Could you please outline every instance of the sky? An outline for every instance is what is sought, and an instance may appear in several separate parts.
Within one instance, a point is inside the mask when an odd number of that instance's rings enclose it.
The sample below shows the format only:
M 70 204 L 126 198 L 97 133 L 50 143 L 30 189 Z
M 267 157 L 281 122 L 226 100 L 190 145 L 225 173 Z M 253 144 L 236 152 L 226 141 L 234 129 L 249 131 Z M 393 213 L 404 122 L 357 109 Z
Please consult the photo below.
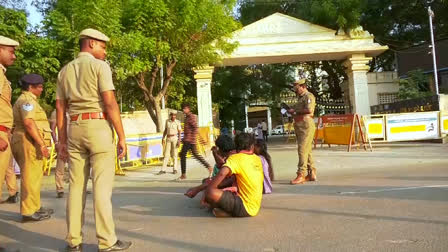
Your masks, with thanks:
M 36 8 L 31 5 L 32 0 L 26 0 L 26 5 L 27 3 L 26 9 L 29 15 L 28 16 L 28 22 L 33 26 L 40 24 L 40 23 L 42 20 L 42 15 L 38 12 L 37 12 Z

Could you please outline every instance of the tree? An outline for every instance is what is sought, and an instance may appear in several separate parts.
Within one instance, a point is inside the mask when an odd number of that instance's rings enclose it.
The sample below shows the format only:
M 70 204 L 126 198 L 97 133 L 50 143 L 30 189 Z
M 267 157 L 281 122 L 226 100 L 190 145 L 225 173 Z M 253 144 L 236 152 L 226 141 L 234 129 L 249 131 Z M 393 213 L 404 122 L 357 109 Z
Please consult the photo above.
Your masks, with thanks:
M 431 5 L 435 13 L 434 26 L 436 40 L 441 39 L 448 38 L 448 9 L 448 1 L 444 0 L 425 1 L 419 0 L 404 1 L 396 0 L 383 1 L 381 0 L 369 0 L 363 11 L 360 22 L 366 30 L 375 35 L 375 40 L 381 44 L 388 45 L 391 49 L 378 57 L 374 58 L 371 63 L 371 70 L 395 70 L 395 56 L 393 52 L 430 41 L 430 33 L 427 7 Z
M 432 94 L 428 88 L 429 86 L 429 81 L 428 76 L 424 74 L 423 70 L 417 70 L 408 72 L 408 78 L 406 79 L 400 80 L 399 87 L 398 97 L 402 100 L 419 98 L 429 96 Z
M 151 117 L 156 124 L 158 132 L 162 129 L 161 108 L 160 104 L 162 97 L 166 96 L 169 86 L 175 77 L 176 69 L 187 69 L 203 65 L 213 64 L 220 59 L 218 52 L 229 53 L 237 46 L 229 43 L 225 39 L 240 26 L 232 17 L 232 11 L 235 1 L 225 1 L 218 3 L 213 0 L 129 0 L 123 3 L 123 34 L 111 43 L 113 52 L 110 58 L 114 66 L 117 79 L 122 80 L 131 80 L 136 82 L 143 92 L 145 105 Z M 160 87 L 159 71 L 163 68 L 165 73 L 162 86 Z M 183 82 L 179 77 L 178 83 Z
M 242 118 L 244 118 L 244 106 L 251 103 L 262 103 L 275 108 L 280 101 L 280 95 L 282 91 L 289 89 L 293 79 L 294 67 L 288 64 L 273 64 L 271 65 L 261 65 L 243 66 L 225 67 L 217 69 L 213 78 L 212 93 L 214 98 L 214 102 L 218 105 L 220 118 L 224 125 L 229 125 L 231 120 L 236 120 L 237 128 L 241 125 L 244 125 Z

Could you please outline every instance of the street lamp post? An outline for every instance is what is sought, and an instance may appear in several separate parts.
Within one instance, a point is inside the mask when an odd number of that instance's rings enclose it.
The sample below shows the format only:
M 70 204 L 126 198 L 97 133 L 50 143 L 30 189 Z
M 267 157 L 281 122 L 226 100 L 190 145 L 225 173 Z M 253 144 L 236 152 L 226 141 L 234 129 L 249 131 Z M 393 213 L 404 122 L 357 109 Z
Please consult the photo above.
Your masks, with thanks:
M 435 86 L 436 90 L 436 94 L 439 95 L 438 75 L 437 71 L 436 54 L 434 39 L 433 24 L 434 13 L 429 5 L 428 10 L 429 20 L 430 26 L 430 30 L 432 46 L 433 65 L 434 69 Z

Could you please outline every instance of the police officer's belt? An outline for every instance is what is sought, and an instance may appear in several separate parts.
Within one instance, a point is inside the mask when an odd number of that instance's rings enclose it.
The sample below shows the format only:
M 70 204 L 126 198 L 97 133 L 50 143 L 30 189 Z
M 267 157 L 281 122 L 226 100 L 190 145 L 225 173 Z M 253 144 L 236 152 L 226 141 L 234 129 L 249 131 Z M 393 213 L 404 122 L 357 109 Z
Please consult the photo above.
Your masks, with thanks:
M 306 119 L 311 118 L 312 120 L 313 116 L 308 114 L 307 114 L 305 115 L 298 115 L 294 117 L 294 120 L 297 122 L 302 121 Z
M 10 129 L 1 125 L 0 126 L 0 131 L 7 132 L 7 134 L 10 130 Z
M 107 117 L 106 113 L 100 112 L 95 112 L 93 113 L 84 113 L 70 116 L 71 121 L 77 121 L 79 118 L 79 116 L 81 120 L 98 119 L 107 119 Z

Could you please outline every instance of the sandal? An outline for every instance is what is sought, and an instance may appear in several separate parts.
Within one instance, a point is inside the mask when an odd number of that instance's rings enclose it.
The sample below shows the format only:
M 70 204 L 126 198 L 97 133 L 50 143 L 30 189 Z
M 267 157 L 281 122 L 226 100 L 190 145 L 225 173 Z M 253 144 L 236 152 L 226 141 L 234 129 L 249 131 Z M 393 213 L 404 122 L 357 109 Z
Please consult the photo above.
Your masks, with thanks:
M 159 175 L 166 174 L 166 172 L 161 170 L 162 171 L 160 171 L 155 175 Z

